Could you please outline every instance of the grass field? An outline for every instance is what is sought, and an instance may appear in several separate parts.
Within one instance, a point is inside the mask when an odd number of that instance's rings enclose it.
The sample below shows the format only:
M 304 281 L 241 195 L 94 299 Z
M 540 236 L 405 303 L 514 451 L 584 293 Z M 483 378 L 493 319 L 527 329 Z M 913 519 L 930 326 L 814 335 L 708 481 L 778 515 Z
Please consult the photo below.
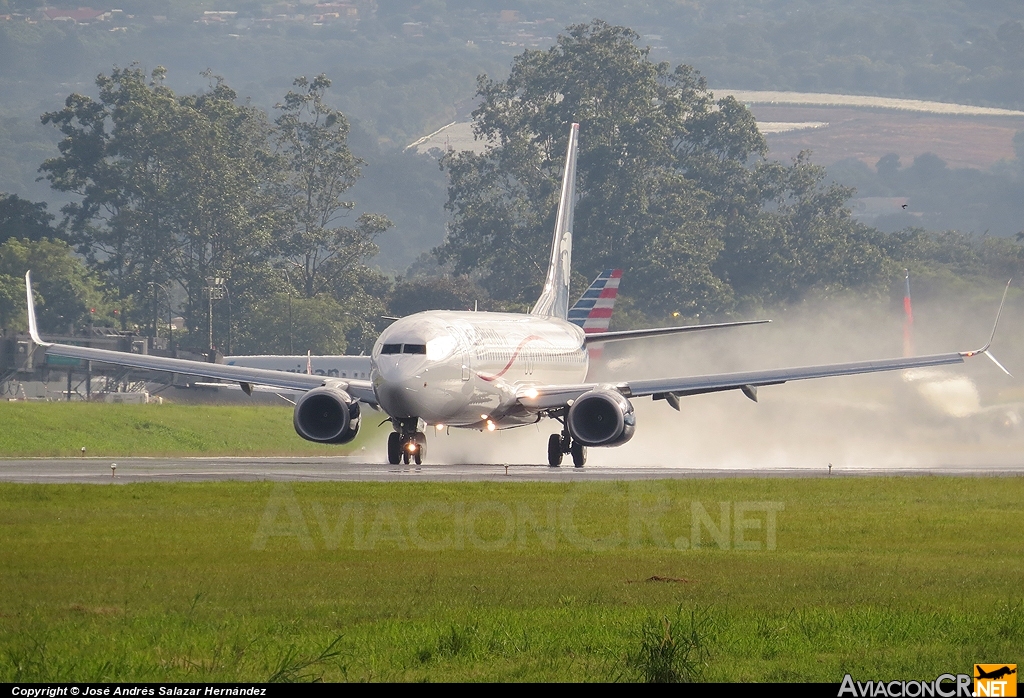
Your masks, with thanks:
M 664 678 L 745 681 L 872 679 L 933 679 L 942 672 L 967 673 L 974 662 L 1019 662 L 1024 644 L 1024 478 L 839 478 L 561 484 L 533 483 L 229 483 L 104 486 L 1 485 L 0 497 L 0 681 L 281 680 L 638 680 Z
M 341 455 L 359 449 L 376 430 L 378 412 L 369 414 L 356 441 L 342 446 L 326 446 L 306 441 L 297 436 L 292 425 L 292 408 L 267 406 L 119 405 L 100 403 L 46 403 L 0 402 L 0 458 L 79 456 L 84 445 L 87 456 L 204 456 Z

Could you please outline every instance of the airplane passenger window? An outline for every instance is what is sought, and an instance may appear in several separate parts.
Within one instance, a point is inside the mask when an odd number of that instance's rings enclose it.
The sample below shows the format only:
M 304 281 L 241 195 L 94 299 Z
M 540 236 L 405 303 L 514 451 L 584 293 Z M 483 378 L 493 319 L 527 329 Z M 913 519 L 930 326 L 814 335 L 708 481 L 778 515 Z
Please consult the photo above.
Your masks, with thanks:
M 402 344 L 384 344 L 381 350 L 381 354 L 397 354 L 401 353 Z

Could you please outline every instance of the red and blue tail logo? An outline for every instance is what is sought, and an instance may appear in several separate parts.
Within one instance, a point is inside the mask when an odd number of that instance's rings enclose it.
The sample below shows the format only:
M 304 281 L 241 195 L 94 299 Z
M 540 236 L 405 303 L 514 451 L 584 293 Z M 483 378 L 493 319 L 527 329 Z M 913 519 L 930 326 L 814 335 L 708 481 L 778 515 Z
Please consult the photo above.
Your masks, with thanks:
M 600 333 L 608 330 L 623 270 L 617 269 L 603 271 L 581 297 L 570 309 L 568 313 L 568 321 L 581 327 L 587 334 Z

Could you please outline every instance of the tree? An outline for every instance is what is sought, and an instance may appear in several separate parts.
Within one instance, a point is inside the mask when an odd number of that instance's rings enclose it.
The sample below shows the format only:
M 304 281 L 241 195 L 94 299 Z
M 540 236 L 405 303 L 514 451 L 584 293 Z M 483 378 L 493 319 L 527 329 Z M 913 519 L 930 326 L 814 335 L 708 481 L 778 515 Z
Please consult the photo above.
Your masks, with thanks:
M 347 145 L 349 126 L 344 114 L 327 106 L 324 96 L 332 81 L 322 74 L 310 81 L 303 77 L 296 78 L 293 84 L 301 90 L 289 91 L 278 108 L 283 113 L 276 119 L 275 139 L 288 169 L 288 176 L 283 184 L 287 219 L 280 243 L 280 249 L 287 262 L 295 268 L 298 290 L 307 298 L 312 298 L 325 291 L 332 290 L 336 280 L 349 274 L 368 257 L 378 252 L 374 240 L 392 225 L 383 215 L 362 214 L 351 228 L 340 224 L 341 218 L 355 206 L 342 197 L 355 183 L 365 162 L 353 155 Z
M 163 84 L 165 71 L 158 68 L 148 77 L 134 66 L 97 77 L 98 99 L 72 93 L 62 110 L 43 114 L 43 122 L 55 125 L 65 135 L 59 146 L 61 156 L 44 161 L 41 170 L 56 190 L 77 194 L 79 199 L 62 208 L 74 241 L 91 265 L 105 274 L 122 305 L 122 323 L 127 323 L 134 311 L 133 299 L 145 300 L 149 281 L 176 281 L 187 293 L 186 319 L 194 329 L 205 323 L 203 292 L 208 276 L 229 276 L 236 299 L 241 299 L 264 278 L 269 265 L 271 233 L 278 215 L 271 185 L 277 169 L 268 145 L 269 126 L 261 110 L 235 103 L 238 96 L 219 78 L 212 76 L 209 90 L 198 95 L 178 96 Z
M 0 194 L 0 243 L 12 238 L 37 241 L 43 238 L 55 238 L 60 237 L 60 232 L 51 225 L 55 217 L 46 211 L 47 207 L 45 202 L 34 203 L 13 194 Z
M 235 342 L 235 349 L 242 353 L 263 353 L 290 354 L 311 352 L 315 354 L 343 354 L 347 348 L 346 333 L 354 323 L 335 299 L 325 293 L 311 299 L 286 292 L 279 292 L 254 302 L 247 311 L 251 316 L 243 319 L 241 332 Z
M 388 304 L 388 310 L 393 316 L 402 317 L 422 311 L 442 309 L 455 310 L 470 310 L 478 307 L 480 300 L 486 303 L 487 299 L 485 291 L 466 277 L 455 278 L 445 275 L 438 276 L 414 278 L 396 283 Z
M 881 246 L 883 235 L 876 230 L 854 220 L 846 204 L 853 193 L 852 189 L 835 184 L 826 184 L 826 170 L 811 163 L 808 152 L 802 152 L 789 167 L 775 161 L 763 161 L 751 170 L 746 205 L 735 205 L 724 219 L 723 248 L 713 267 L 717 277 L 728 281 L 736 295 L 737 302 L 759 305 L 796 302 L 808 292 L 830 293 L 853 288 L 880 292 L 898 271 Z
M 0 245 L 0 327 L 26 329 L 24 276 L 26 271 L 33 270 L 34 287 L 37 297 L 38 318 L 40 329 L 45 332 L 63 333 L 83 324 L 93 315 L 99 323 L 111 320 L 98 282 L 65 241 L 44 239 L 36 241 L 11 239 Z

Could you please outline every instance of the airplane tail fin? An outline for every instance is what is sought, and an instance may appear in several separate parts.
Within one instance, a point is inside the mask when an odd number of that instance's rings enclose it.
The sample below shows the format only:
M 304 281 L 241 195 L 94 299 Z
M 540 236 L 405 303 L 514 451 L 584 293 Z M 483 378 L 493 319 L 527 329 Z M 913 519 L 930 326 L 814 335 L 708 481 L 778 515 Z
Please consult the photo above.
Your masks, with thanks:
M 585 333 L 590 334 L 602 333 L 608 331 L 610 324 L 610 320 L 617 297 L 617 293 L 623 270 L 617 269 L 610 269 L 604 271 L 595 279 L 587 290 L 569 310 L 567 319 L 572 323 L 584 329 Z
M 567 152 L 567 156 L 553 238 L 549 267 L 542 293 L 532 309 L 530 314 L 567 319 L 571 262 L 572 235 L 575 193 L 575 178 L 579 125 L 575 122 L 571 127 Z
M 568 321 L 582 328 L 587 335 L 600 334 L 608 331 L 622 273 L 622 269 L 609 269 L 601 273 L 568 312 Z M 591 362 L 602 359 L 603 347 L 599 344 L 588 347 Z

